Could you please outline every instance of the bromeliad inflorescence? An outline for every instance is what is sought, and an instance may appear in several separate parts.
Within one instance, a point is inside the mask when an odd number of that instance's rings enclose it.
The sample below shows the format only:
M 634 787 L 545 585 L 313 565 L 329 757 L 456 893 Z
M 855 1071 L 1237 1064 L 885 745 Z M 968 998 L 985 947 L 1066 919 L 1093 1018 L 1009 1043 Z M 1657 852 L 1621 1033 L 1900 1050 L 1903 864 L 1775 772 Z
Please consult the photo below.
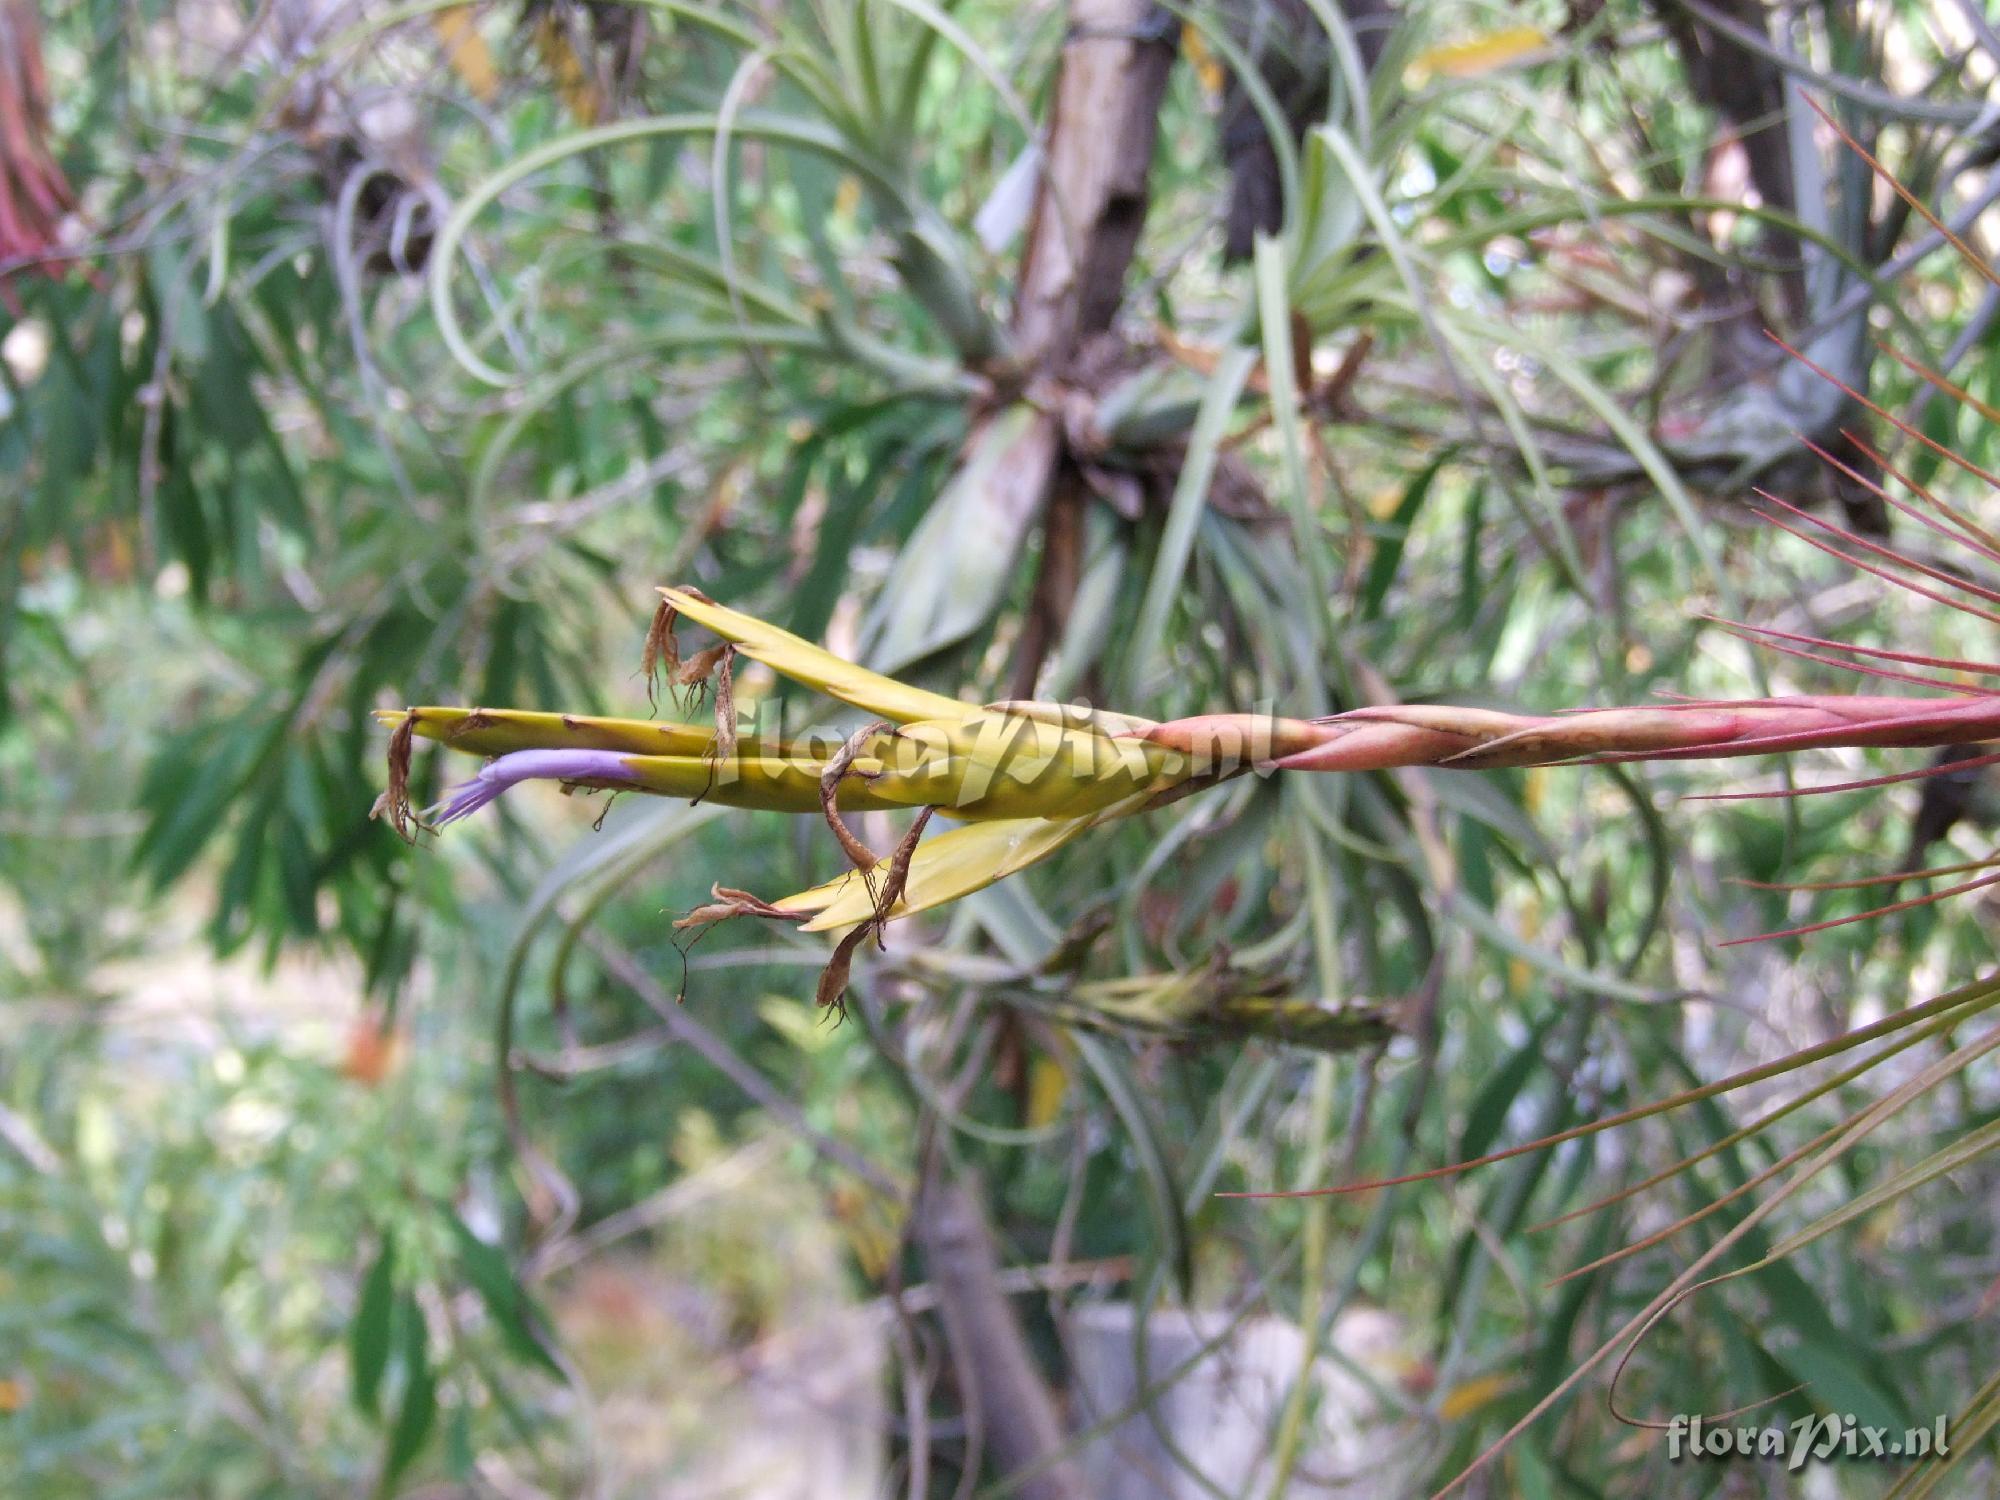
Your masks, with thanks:
M 1073 705 L 1023 700 L 971 705 L 870 671 L 686 587 L 665 589 L 645 646 L 648 679 L 713 692 L 715 726 L 498 709 L 415 707 L 380 715 L 393 725 L 389 789 L 378 806 L 404 835 L 464 819 L 522 781 L 639 792 L 824 818 L 853 867 L 838 878 L 772 902 L 723 885 L 680 926 L 744 915 L 844 933 L 818 988 L 822 1005 L 840 1000 L 855 951 L 881 924 L 953 901 L 1042 860 L 1088 830 L 1244 774 L 1435 767 L 1468 770 L 1566 763 L 1725 757 L 1829 747 L 1950 745 L 2000 739 L 2000 695 L 1977 689 L 1941 696 L 1800 696 L 1741 701 L 1690 701 L 1535 717 L 1447 705 L 1379 705 L 1312 720 L 1230 712 L 1161 722 Z M 738 654 L 873 717 L 849 735 L 789 739 L 742 732 L 732 677 Z M 436 807 L 418 814 L 408 802 L 408 758 L 416 735 L 490 761 Z M 842 814 L 914 809 L 917 818 L 893 851 L 878 857 L 853 834 Z M 683 657 L 676 630 L 684 618 L 716 635 L 717 643 Z M 934 813 L 963 826 L 924 838 Z

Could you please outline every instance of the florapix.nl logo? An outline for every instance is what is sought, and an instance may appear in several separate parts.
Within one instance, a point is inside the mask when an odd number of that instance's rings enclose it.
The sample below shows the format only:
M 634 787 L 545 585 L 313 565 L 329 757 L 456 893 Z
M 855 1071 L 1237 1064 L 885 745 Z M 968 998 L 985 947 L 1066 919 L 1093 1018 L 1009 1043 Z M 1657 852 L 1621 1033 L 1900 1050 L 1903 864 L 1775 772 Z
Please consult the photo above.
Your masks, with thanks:
M 1825 1413 L 1762 1426 L 1733 1425 L 1696 1414 L 1676 1414 L 1666 1426 L 1669 1461 L 1751 1459 L 1782 1462 L 1789 1471 L 1797 1472 L 1810 1462 L 1885 1461 L 1948 1457 L 1947 1419 L 1940 1414 L 1927 1426 L 1894 1429 L 1863 1424 L 1852 1415 Z

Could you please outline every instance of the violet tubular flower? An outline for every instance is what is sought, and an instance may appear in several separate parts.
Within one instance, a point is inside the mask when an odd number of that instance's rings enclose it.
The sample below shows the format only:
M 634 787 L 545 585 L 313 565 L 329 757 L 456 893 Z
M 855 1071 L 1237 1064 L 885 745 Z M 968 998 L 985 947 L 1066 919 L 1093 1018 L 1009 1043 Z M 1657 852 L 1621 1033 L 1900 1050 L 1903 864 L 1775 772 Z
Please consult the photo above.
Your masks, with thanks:
M 472 779 L 452 789 L 445 800 L 425 812 L 422 819 L 430 827 L 441 828 L 475 814 L 512 787 L 528 780 L 554 780 L 565 783 L 635 783 L 638 778 L 622 752 L 588 749 L 531 749 L 506 754 L 489 761 Z

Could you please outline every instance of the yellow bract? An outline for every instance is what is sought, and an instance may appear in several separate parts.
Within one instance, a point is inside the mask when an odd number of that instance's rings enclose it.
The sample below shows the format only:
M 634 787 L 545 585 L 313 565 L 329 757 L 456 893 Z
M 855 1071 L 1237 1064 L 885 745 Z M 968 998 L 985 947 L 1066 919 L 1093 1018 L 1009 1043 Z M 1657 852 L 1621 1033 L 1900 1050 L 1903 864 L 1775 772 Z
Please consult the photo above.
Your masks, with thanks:
M 1047 857 L 1100 819 L 1084 817 L 1059 820 L 1032 818 L 985 821 L 953 830 L 920 844 L 912 857 L 904 895 L 885 916 L 892 919 L 955 901 Z M 858 872 L 849 873 L 773 904 L 782 911 L 813 915 L 804 930 L 819 931 L 847 928 L 874 918 L 881 874 L 875 873 L 872 881 Z
M 736 645 L 747 656 L 764 663 L 782 675 L 892 722 L 907 723 L 922 719 L 957 718 L 975 711 L 972 705 L 896 681 L 851 663 L 778 627 L 733 610 L 684 589 L 662 588 L 658 591 L 681 614 Z
M 507 709 L 474 709 L 428 706 L 416 710 L 416 734 L 474 754 L 496 756 L 527 749 L 598 749 L 628 751 L 638 755 L 704 755 L 713 747 L 714 733 L 707 726 Z M 388 725 L 402 721 L 408 710 L 378 710 L 377 720 Z M 742 747 L 748 752 L 752 743 L 746 740 Z

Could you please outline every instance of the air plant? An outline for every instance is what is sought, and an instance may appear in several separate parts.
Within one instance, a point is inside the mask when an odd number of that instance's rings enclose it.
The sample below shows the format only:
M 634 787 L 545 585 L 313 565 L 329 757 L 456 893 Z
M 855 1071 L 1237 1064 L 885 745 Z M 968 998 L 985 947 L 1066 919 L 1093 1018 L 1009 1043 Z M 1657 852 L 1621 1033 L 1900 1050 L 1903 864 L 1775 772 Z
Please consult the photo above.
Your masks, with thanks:
M 524 780 L 553 780 L 567 789 L 625 790 L 824 818 L 852 868 L 833 880 L 771 902 L 718 884 L 714 901 L 681 919 L 684 927 L 744 914 L 844 934 L 818 988 L 821 1005 L 839 1001 L 855 948 L 885 923 L 946 904 L 1044 860 L 1087 831 L 1247 774 L 1378 771 L 1422 767 L 1456 770 L 1740 757 L 1816 749 L 1968 747 L 2000 739 L 2000 664 L 1876 648 L 1723 620 L 1724 627 L 1779 653 L 1941 693 L 1829 694 L 1664 703 L 1528 716 L 1457 705 L 1380 703 L 1310 720 L 1247 712 L 1206 714 L 1162 722 L 1085 705 L 1019 700 L 973 705 L 875 673 L 688 587 L 663 588 L 642 659 L 649 689 L 663 670 L 672 690 L 712 690 L 714 727 L 483 708 L 414 707 L 379 715 L 393 725 L 389 790 L 377 805 L 403 834 L 460 821 Z M 1760 490 L 1770 524 L 1900 589 L 2000 625 L 2000 588 L 1912 556 Z M 742 731 L 732 669 L 738 654 L 873 717 L 851 735 L 793 740 Z M 2000 562 L 2000 535 L 1892 464 L 1859 434 L 1842 436 L 1909 494 L 1904 499 L 1815 445 L 1807 445 L 1882 503 L 1965 552 L 1974 565 Z M 408 805 L 408 758 L 416 734 L 491 760 L 476 777 L 421 816 Z M 1998 860 L 1819 886 L 1839 890 L 1947 874 L 1972 877 L 1943 890 L 1763 937 L 1795 936 L 1999 884 Z M 1787 345 L 1785 352 L 1873 414 L 1973 477 L 2000 489 L 2000 479 L 1935 441 Z M 1833 793 L 1980 769 L 2000 756 L 1959 754 L 1910 771 L 1805 790 L 1721 794 L 1730 798 Z M 912 809 L 918 816 L 894 851 L 880 857 L 855 838 L 842 813 Z M 1977 270 L 2000 286 L 1996 273 L 1822 110 L 1819 116 Z M 1933 388 L 2000 421 L 2000 415 L 1948 380 L 1904 359 Z M 683 617 L 714 634 L 718 642 L 683 657 L 676 632 Z M 922 837 L 934 813 L 963 825 L 931 839 Z
M 624 790 L 823 818 L 852 868 L 832 881 L 772 900 L 721 884 L 683 926 L 745 916 L 842 934 L 818 988 L 820 1004 L 838 1003 L 857 950 L 888 922 L 938 907 L 1029 867 L 1085 833 L 1245 775 L 1431 768 L 1456 770 L 1753 756 L 1813 749 L 1966 746 L 2000 741 L 2000 664 L 1873 647 L 1739 623 L 1728 627 L 1774 651 L 1917 691 L 1681 701 L 1533 717 L 1457 706 L 1379 703 L 1311 720 L 1224 712 L 1168 721 L 1051 702 L 964 703 L 864 669 L 689 588 L 668 588 L 648 638 L 645 662 L 676 690 L 708 691 L 715 711 L 713 726 L 478 708 L 416 707 L 391 711 L 390 788 L 380 807 L 406 836 L 468 817 L 523 780 L 555 781 L 566 789 Z M 2000 983 L 1982 981 L 1762 1067 L 1562 1133 L 1394 1182 L 1454 1172 L 1632 1122 L 1839 1057 L 1845 1066 L 1696 1154 L 1592 1207 L 1604 1207 L 1697 1166 L 1927 1041 L 1945 1040 L 2000 1002 Z M 1966 555 L 1968 571 L 1939 567 L 1765 494 L 1771 524 L 1897 588 L 2000 624 L 2000 592 L 1973 572 L 2000 559 L 2000 537 L 1849 433 L 1846 439 L 1903 492 L 1831 461 L 1889 507 Z M 1716 1262 L 1894 1112 L 2000 1046 L 1999 1027 L 1950 1051 L 1702 1210 L 1617 1253 L 1645 1249 L 1769 1184 L 1778 1184 L 1606 1345 L 1515 1427 L 1516 1433 L 1623 1341 L 1643 1332 L 1693 1290 Z M 862 712 L 869 720 L 850 733 L 786 739 L 739 723 L 734 664 L 741 656 Z M 1990 1125 L 1892 1177 L 1728 1275 L 1742 1275 L 2000 1143 Z M 417 735 L 490 760 L 476 777 L 424 812 L 410 806 L 408 761 Z M 2000 859 L 1801 888 L 1853 889 L 1940 876 L 1966 877 L 1941 890 L 1768 936 L 1792 936 L 2000 884 Z M 2000 763 L 2000 754 L 1975 754 L 1891 774 L 1798 790 L 1730 792 L 1729 797 L 1812 795 L 1857 790 Z M 916 814 L 895 848 L 879 854 L 855 836 L 844 815 L 894 809 Z M 2000 487 L 1991 475 L 1850 389 L 1853 400 L 1967 474 Z M 1980 1391 L 1965 1421 L 2000 1423 L 2000 1380 Z M 684 656 L 677 631 L 684 619 L 714 634 L 716 642 Z M 1952 382 L 1911 365 L 1936 390 L 2000 420 Z M 1912 207 L 1956 245 L 1959 241 L 1912 197 Z M 961 826 L 926 838 L 938 816 Z M 1366 1190 L 1376 1181 L 1309 1192 Z
M 713 902 L 681 919 L 684 926 L 744 915 L 844 933 L 818 989 L 822 1005 L 840 999 L 855 948 L 882 924 L 948 903 L 1043 860 L 1086 831 L 1247 774 L 1376 771 L 1426 766 L 1452 770 L 1745 756 L 1834 747 L 1930 747 L 2000 740 L 2000 693 L 1926 673 L 2000 674 L 2000 666 L 1885 651 L 1751 627 L 1736 627 L 1788 654 L 1836 662 L 1830 651 L 1867 659 L 1842 663 L 1867 676 L 1958 690 L 1932 695 L 1804 695 L 1741 700 L 1689 700 L 1550 715 L 1525 715 L 1444 704 L 1379 704 L 1311 720 L 1250 713 L 1207 714 L 1163 722 L 1078 705 L 1016 700 L 974 706 L 861 668 L 776 627 L 684 588 L 664 588 L 644 657 L 649 681 L 664 669 L 672 689 L 712 693 L 714 726 L 482 708 L 415 707 L 381 714 L 396 727 L 383 810 L 403 833 L 459 822 L 525 780 L 555 781 L 567 789 L 623 790 L 824 818 L 852 868 L 832 881 L 771 901 L 718 884 Z M 739 723 L 733 661 L 740 655 L 873 717 L 850 735 L 787 739 L 745 731 Z M 1772 500 L 1780 510 L 1835 539 L 1820 540 L 1781 517 L 1775 524 L 1898 585 L 2000 622 L 2000 615 L 1942 589 L 2000 603 L 2000 593 Z M 422 814 L 408 805 L 408 756 L 415 735 L 491 759 L 478 775 Z M 1916 485 L 1927 510 L 1884 496 L 1892 505 L 1997 562 L 2000 545 L 1962 513 Z M 900 809 L 918 814 L 897 848 L 879 857 L 853 834 L 842 814 Z M 676 631 L 682 618 L 708 629 L 718 642 L 683 657 Z M 929 840 L 922 836 L 933 813 L 963 825 Z M 1931 774 L 1935 767 L 1815 791 L 1838 790 Z M 1972 890 L 2000 879 L 1985 874 L 1953 889 Z

